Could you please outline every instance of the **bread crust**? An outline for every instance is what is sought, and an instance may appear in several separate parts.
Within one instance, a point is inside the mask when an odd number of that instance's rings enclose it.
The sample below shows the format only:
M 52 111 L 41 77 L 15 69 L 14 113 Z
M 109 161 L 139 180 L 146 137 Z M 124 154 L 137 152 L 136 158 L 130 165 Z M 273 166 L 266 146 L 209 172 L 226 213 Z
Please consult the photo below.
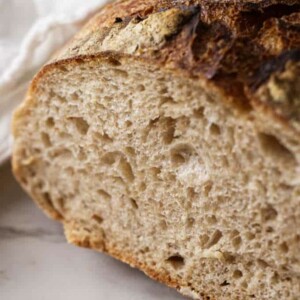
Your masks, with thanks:
M 217 88 L 235 109 L 250 111 L 254 108 L 270 111 L 275 118 L 282 121 L 291 128 L 295 129 L 292 123 L 300 121 L 300 110 L 292 104 L 300 97 L 296 91 L 292 97 L 283 97 L 282 106 L 277 106 L 275 94 L 266 101 L 260 101 L 261 90 L 268 89 L 268 82 L 277 75 L 289 69 L 291 65 L 300 65 L 300 2 L 296 0 L 285 1 L 281 0 L 261 1 L 230 1 L 216 2 L 200 0 L 184 1 L 163 1 L 159 0 L 145 1 L 141 0 L 137 1 L 128 0 L 117 2 L 107 6 L 97 14 L 73 40 L 55 57 L 53 61 L 82 56 L 92 56 L 108 51 L 113 53 L 128 54 L 134 57 L 140 57 L 175 71 L 183 71 L 187 76 L 206 80 Z M 296 86 L 300 74 L 299 67 L 290 72 L 289 80 L 290 85 Z M 149 43 L 140 37 L 151 33 L 154 27 L 159 38 Z M 122 36 L 126 32 L 132 36 L 131 45 L 125 45 Z M 281 94 L 290 95 L 290 88 L 283 84 Z M 138 37 L 133 34 L 136 26 L 143 28 Z M 154 19 L 159 20 L 160 26 L 156 24 Z M 293 110 L 292 114 L 286 112 Z
M 104 253 L 127 264 L 144 272 L 147 276 L 172 288 L 176 289 L 180 292 L 183 288 L 187 288 L 191 295 L 191 289 L 186 283 L 176 280 L 166 273 L 159 272 L 152 267 L 148 265 L 144 262 L 140 261 L 135 257 L 129 253 L 125 253 L 121 250 L 111 245 L 106 240 L 104 235 L 96 237 L 91 237 L 88 235 L 84 235 L 81 233 L 78 234 L 78 227 L 76 223 L 65 223 L 64 226 L 66 236 L 69 242 L 77 246 L 90 249 Z M 199 296 L 196 292 L 192 295 L 197 298 L 194 299 L 213 300 L 217 300 L 209 295 L 202 293 Z

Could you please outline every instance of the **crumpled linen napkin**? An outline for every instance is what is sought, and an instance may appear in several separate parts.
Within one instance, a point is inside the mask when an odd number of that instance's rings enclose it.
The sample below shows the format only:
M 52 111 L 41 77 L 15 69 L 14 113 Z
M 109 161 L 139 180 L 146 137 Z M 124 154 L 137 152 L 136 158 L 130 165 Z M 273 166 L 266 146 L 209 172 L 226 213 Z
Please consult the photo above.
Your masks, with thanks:
M 12 112 L 15 108 L 22 100 L 25 94 L 29 82 L 34 74 L 50 57 L 56 50 L 60 47 L 81 27 L 84 20 L 109 0 L 88 0 L 88 1 L 76 0 L 0 0 L 0 164 L 9 158 L 11 151 L 11 146 L 12 142 L 10 125 Z

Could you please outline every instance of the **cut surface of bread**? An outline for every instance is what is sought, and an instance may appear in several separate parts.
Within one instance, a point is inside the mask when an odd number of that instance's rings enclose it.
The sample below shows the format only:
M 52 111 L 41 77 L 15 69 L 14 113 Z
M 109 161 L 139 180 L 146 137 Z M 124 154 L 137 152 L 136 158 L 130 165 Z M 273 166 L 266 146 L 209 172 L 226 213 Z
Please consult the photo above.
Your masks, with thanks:
M 300 70 L 298 44 L 291 43 L 285 54 L 275 53 L 285 22 L 294 30 L 300 24 L 298 1 L 271 1 L 275 12 L 267 22 L 268 5 L 256 0 L 245 4 L 210 4 L 205 1 L 140 1 L 119 1 L 103 9 L 54 60 L 43 68 L 33 81 L 25 101 L 14 115 L 15 141 L 13 163 L 15 175 L 24 188 L 47 214 L 63 223 L 68 241 L 77 245 L 105 252 L 143 271 L 151 277 L 177 289 L 183 294 L 196 299 L 224 300 L 233 299 L 300 299 L 300 177 L 299 104 Z M 189 39 L 194 41 L 196 36 L 201 35 L 198 42 L 215 43 L 210 37 L 215 35 L 214 29 L 204 30 L 219 19 L 230 28 L 232 36 L 238 25 L 232 25 L 223 11 L 230 8 L 235 11 L 237 20 L 244 12 L 246 21 L 260 12 L 264 18 L 259 34 L 267 36 L 272 27 L 279 30 L 273 33 L 273 47 L 266 42 L 263 46 L 269 61 L 250 65 L 261 76 L 250 85 L 241 70 L 236 65 L 244 62 L 232 60 L 231 71 L 214 75 L 200 62 L 205 53 L 198 50 L 199 59 L 192 62 L 177 59 L 182 50 L 179 46 L 189 32 Z M 199 28 L 191 27 L 191 23 L 199 19 L 205 26 Z M 214 63 L 221 58 L 212 54 Z M 262 63 L 269 73 L 262 73 Z M 178 49 L 172 53 L 165 49 Z M 267 69 L 268 63 L 275 69 Z M 229 47 L 221 43 L 218 47 Z M 234 74 L 237 69 L 241 77 Z

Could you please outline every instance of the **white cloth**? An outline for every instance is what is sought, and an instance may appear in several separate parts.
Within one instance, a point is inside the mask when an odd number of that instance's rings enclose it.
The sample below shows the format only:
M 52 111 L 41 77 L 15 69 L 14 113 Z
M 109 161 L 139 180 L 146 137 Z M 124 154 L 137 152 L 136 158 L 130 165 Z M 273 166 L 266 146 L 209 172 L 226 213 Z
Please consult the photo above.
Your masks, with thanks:
M 78 0 L 0 0 L 0 164 L 10 157 L 11 149 L 10 120 L 13 109 L 22 101 L 29 82 L 36 71 L 50 58 L 51 54 L 65 43 L 81 26 L 81 22 L 107 1 L 109 0 L 90 0 L 86 1 Z

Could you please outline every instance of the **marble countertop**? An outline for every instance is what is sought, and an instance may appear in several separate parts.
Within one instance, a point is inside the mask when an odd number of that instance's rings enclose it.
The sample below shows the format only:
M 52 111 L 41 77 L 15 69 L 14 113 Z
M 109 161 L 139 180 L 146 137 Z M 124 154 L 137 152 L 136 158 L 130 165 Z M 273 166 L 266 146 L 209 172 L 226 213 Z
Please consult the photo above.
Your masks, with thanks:
M 8 163 L 0 168 L 0 300 L 7 300 L 75 300 L 80 299 L 99 300 L 103 299 L 142 300 L 158 299 L 165 300 L 185 299 L 176 292 L 147 278 L 144 274 L 103 254 L 75 247 L 66 243 L 60 224 L 46 218 L 27 196 L 21 190 L 13 178 L 10 170 L 10 166 Z

